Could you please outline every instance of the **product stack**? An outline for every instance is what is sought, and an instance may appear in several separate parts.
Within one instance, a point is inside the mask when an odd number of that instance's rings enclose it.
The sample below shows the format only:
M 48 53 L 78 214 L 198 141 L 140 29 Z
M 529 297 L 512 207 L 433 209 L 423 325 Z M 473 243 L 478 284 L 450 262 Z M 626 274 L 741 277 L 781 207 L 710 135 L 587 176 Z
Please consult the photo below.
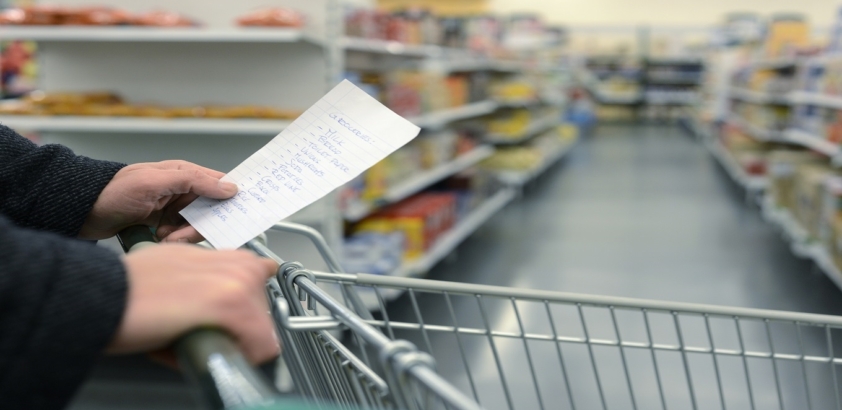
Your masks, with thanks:
M 74 116 L 134 117 L 183 118 L 244 118 L 267 119 L 293 119 L 300 115 L 300 111 L 276 109 L 272 107 L 255 105 L 224 105 L 214 104 L 190 106 L 168 106 L 150 103 L 129 103 L 116 93 L 110 92 L 49 92 L 34 91 L 19 100 L 0 103 L 0 115 Z
M 766 37 L 757 48 L 746 48 L 744 54 L 752 57 L 734 72 L 728 93 L 730 112 L 711 146 L 714 154 L 737 181 L 754 193 L 758 193 L 765 217 L 784 231 L 796 255 L 811 258 L 837 283 L 842 283 L 842 209 L 839 202 L 842 195 L 842 174 L 839 170 L 842 148 L 842 62 L 837 49 L 842 33 L 835 24 L 830 46 L 816 46 L 809 35 L 809 27 L 803 19 L 788 14 L 773 17 Z M 746 182 L 752 179 L 763 183 L 751 186 Z

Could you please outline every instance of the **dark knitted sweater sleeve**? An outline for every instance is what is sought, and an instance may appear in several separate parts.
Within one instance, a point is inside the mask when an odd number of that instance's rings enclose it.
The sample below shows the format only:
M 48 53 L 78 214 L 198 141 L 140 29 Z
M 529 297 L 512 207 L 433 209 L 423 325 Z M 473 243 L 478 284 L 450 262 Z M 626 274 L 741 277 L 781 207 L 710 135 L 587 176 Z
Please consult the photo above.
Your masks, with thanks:
M 109 250 L 87 242 L 16 227 L 0 215 L 0 409 L 60 409 L 67 405 L 116 331 L 124 310 L 127 296 L 127 284 L 124 268 L 119 256 Z
M 124 164 L 96 160 L 75 155 L 68 148 L 56 145 L 37 146 L 7 127 L 0 125 L 0 213 L 11 219 L 18 226 L 54 232 L 67 236 L 77 236 L 88 214 L 101 191 Z
M 76 237 L 101 190 L 123 165 L 76 156 L 67 148 L 56 146 L 39 147 L 0 125 L 0 409 L 60 409 L 66 405 L 116 331 L 124 310 L 127 296 L 127 281 L 123 264 L 116 254 L 93 244 L 57 235 Z

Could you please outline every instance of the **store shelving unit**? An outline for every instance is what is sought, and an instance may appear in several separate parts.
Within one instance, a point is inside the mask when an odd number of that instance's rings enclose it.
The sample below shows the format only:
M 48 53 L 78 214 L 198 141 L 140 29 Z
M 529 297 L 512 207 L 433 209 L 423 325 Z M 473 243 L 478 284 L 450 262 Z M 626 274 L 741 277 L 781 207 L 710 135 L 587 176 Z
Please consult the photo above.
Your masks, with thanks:
M 6 26 L 0 28 L 0 38 L 13 39 L 26 39 L 43 43 L 102 42 L 141 43 L 150 42 L 179 43 L 184 42 L 217 43 L 233 42 L 237 43 L 260 42 L 273 43 L 306 41 L 316 43 L 320 41 L 303 30 L 279 28 L 275 29 L 251 28 L 193 28 L 120 27 L 32 26 Z
M 412 122 L 420 127 L 430 129 L 438 129 L 442 128 L 448 124 L 455 121 L 477 117 L 489 114 L 495 111 L 499 106 L 497 102 L 490 100 L 483 101 L 472 103 L 459 107 L 437 111 L 408 119 Z
M 807 230 L 803 228 L 800 224 L 787 210 L 776 206 L 770 196 L 764 195 L 760 200 L 761 211 L 765 220 L 781 229 L 785 240 L 789 243 L 792 252 L 796 256 L 813 260 L 816 264 L 838 287 L 842 288 L 842 272 L 836 267 L 827 251 L 822 244 L 811 238 Z
M 344 213 L 345 219 L 349 221 L 358 221 L 371 213 L 378 208 L 404 199 L 444 179 L 467 169 L 493 154 L 494 148 L 487 145 L 481 145 L 449 162 L 445 163 L 426 171 L 420 173 L 390 189 L 380 198 L 370 203 L 358 203 L 351 206 Z
M 768 142 L 787 142 L 781 131 L 773 130 L 759 127 L 747 121 L 737 114 L 732 114 L 729 119 L 730 122 L 740 128 L 751 137 L 759 141 Z
M 275 136 L 289 125 L 291 121 L 281 120 L 247 119 L 220 119 L 212 118 L 200 119 L 178 118 L 124 117 L 63 116 L 0 116 L 0 122 L 12 128 L 50 133 L 55 132 L 80 133 L 133 134 L 183 134 L 208 135 Z
M 842 96 L 831 95 L 819 93 L 796 91 L 790 94 L 790 100 L 795 104 L 806 105 L 810 105 L 828 108 L 842 109 Z
M 308 16 L 305 29 L 235 28 L 234 18 L 264 5 L 260 0 L 225 1 L 221 0 L 173 2 L 166 0 L 107 0 L 102 4 L 135 12 L 163 9 L 184 13 L 203 23 L 203 27 L 177 28 L 121 27 L 0 27 L 0 39 L 21 39 L 38 41 L 42 82 L 38 87 L 46 92 L 110 90 L 131 101 L 151 101 L 169 106 L 190 106 L 214 103 L 229 105 L 264 105 L 281 109 L 304 110 L 340 80 L 353 61 L 389 62 L 373 66 L 382 71 L 410 66 L 439 73 L 485 71 L 498 75 L 560 70 L 549 65 L 536 68 L 536 61 L 498 60 L 461 49 L 345 37 L 343 31 L 343 10 L 337 0 L 290 0 L 284 4 Z M 216 169 L 229 170 L 288 126 L 291 120 L 245 119 L 0 115 L 0 122 L 23 131 L 38 131 L 43 142 L 68 145 L 80 154 L 129 163 L 181 158 Z M 538 118 L 519 139 L 489 142 L 391 188 L 380 200 L 342 210 L 334 193 L 296 215 L 294 221 L 309 223 L 321 231 L 334 249 L 341 246 L 345 221 L 358 221 L 381 206 L 402 200 L 450 176 L 472 167 L 495 152 L 494 144 L 520 144 L 559 123 L 561 118 Z M 507 187 L 481 204 L 438 240 L 424 257 L 404 264 L 395 274 L 405 276 L 418 276 L 431 268 L 515 197 L 514 190 Z M 450 127 L 452 123 L 494 114 L 498 109 L 544 105 L 563 106 L 564 97 L 510 101 L 485 100 L 421 115 L 408 119 L 428 132 Z M 518 176 L 525 181 L 536 176 L 567 152 L 557 151 L 531 173 Z M 56 6 L 85 6 L 83 0 L 54 0 Z M 282 254 L 299 253 L 298 247 L 282 249 Z
M 722 166 L 733 181 L 745 189 L 748 194 L 756 194 L 761 192 L 767 188 L 769 184 L 768 178 L 764 176 L 757 176 L 749 175 L 737 162 L 720 142 L 716 141 L 707 141 L 706 146 L 712 155 Z
M 104 90 L 117 93 L 129 101 L 149 101 L 170 106 L 193 106 L 211 103 L 223 105 L 263 105 L 280 109 L 305 110 L 341 79 L 343 63 L 338 46 L 342 27 L 333 23 L 341 20 L 341 8 L 336 0 L 291 0 L 287 5 L 307 15 L 307 26 L 303 29 L 238 28 L 235 24 L 235 18 L 265 5 L 261 0 L 241 0 L 234 2 L 219 0 L 172 2 L 167 0 L 106 0 L 100 4 L 136 12 L 160 9 L 183 13 L 203 23 L 202 27 L 176 28 L 144 27 L 0 27 L 0 40 L 33 40 L 39 43 L 39 89 L 47 92 Z M 21 131 L 37 131 L 43 143 L 60 143 L 83 155 L 129 163 L 181 158 L 215 169 L 229 170 L 284 129 L 290 121 L 253 119 L 102 117 L 80 117 L 3 116 L 0 121 Z M 293 220 L 306 221 L 319 229 L 333 246 L 339 246 L 342 234 L 342 220 L 337 210 L 335 195 L 329 196 L 293 216 Z M 52 5 L 77 7 L 88 4 L 80 0 L 54 0 Z
M 788 209 L 777 206 L 769 193 L 754 196 L 765 220 L 780 230 L 792 253 L 798 257 L 812 260 L 838 287 L 842 288 L 842 271 L 834 264 L 828 251 L 823 244 L 809 233 Z M 732 112 L 728 120 L 759 141 L 783 143 L 804 147 L 828 157 L 831 164 L 838 166 L 842 165 L 842 147 L 837 143 L 829 141 L 823 136 L 799 128 L 799 124 L 792 123 L 783 131 L 767 130 L 754 126 Z M 751 104 L 786 106 L 795 110 L 805 105 L 836 109 L 842 109 L 842 97 L 824 94 L 817 92 L 795 91 L 778 94 L 754 91 L 738 87 L 732 87 L 726 91 L 728 98 Z M 749 191 L 760 194 L 770 184 L 766 177 L 749 177 L 713 136 L 708 136 L 708 147 L 733 179 Z M 758 60 L 748 64 L 749 70 L 760 70 L 773 71 L 782 76 L 798 75 L 805 64 L 804 60 L 789 57 L 785 58 Z M 814 59 L 810 59 L 806 64 L 811 64 Z
M 731 89 L 729 94 L 731 98 L 755 104 L 765 104 L 790 105 L 794 102 L 789 94 L 782 94 L 778 95 L 746 89 L 746 88 L 735 87 Z
M 508 189 L 502 189 L 484 202 L 464 218 L 452 229 L 440 237 L 436 242 L 421 258 L 406 262 L 393 275 L 404 277 L 418 276 L 426 272 L 452 252 L 455 248 L 487 221 L 515 198 L 515 191 Z
M 559 119 L 554 117 L 544 117 L 536 120 L 531 124 L 519 135 L 512 137 L 491 134 L 486 137 L 484 141 L 487 143 L 497 145 L 516 145 L 521 144 L 531 139 L 541 133 L 559 124 Z
M 784 132 L 784 139 L 788 142 L 801 146 L 806 147 L 833 158 L 839 157 L 842 152 L 842 148 L 839 144 L 828 141 L 821 136 L 797 129 L 791 128 Z
M 561 145 L 551 152 L 545 155 L 541 163 L 531 169 L 520 171 L 499 171 L 497 174 L 500 181 L 509 186 L 518 188 L 522 187 L 542 174 L 553 165 L 557 163 L 573 149 L 577 141 L 572 140 Z

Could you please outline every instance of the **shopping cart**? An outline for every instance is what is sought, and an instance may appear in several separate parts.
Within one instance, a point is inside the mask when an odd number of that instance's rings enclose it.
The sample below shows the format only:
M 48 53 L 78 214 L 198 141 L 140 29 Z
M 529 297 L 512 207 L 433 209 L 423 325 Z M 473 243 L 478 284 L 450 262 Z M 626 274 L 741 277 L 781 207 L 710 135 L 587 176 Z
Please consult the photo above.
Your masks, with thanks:
M 282 222 L 272 229 L 307 236 L 317 248 L 331 272 L 314 272 L 295 262 L 287 262 L 274 255 L 261 240 L 250 241 L 247 247 L 280 263 L 279 273 L 267 286 L 273 316 L 284 345 L 283 357 L 297 393 L 314 407 L 337 405 L 344 408 L 457 409 L 564 409 L 841 409 L 836 352 L 842 350 L 842 317 L 789 312 L 641 300 L 396 277 L 344 273 L 322 237 L 314 229 Z M 248 376 L 248 383 L 210 383 L 227 390 L 222 395 L 209 389 L 211 396 L 243 396 L 242 391 L 255 391 Z M 215 400 L 227 406 L 271 401 L 278 397 L 271 388 L 249 400 Z M 213 350 L 207 349 L 194 360 L 204 370 Z M 395 302 L 385 302 L 399 293 L 403 295 Z M 181 351 L 190 357 L 190 348 Z

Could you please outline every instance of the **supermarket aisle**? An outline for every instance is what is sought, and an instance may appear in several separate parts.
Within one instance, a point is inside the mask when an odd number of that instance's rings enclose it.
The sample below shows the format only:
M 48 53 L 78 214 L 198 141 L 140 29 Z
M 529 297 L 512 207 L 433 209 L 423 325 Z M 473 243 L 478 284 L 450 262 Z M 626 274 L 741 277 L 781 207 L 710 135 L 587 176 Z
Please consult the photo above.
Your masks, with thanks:
M 527 190 L 526 195 L 462 246 L 456 263 L 441 265 L 431 277 L 469 282 L 595 294 L 824 313 L 842 314 L 842 294 L 820 271 L 812 272 L 812 264 L 794 257 L 773 227 L 763 221 L 755 207 L 746 208 L 744 193 L 732 183 L 703 147 L 677 128 L 660 126 L 602 126 L 596 136 L 580 144 L 567 160 Z
M 563 164 L 529 189 L 523 199 L 515 203 L 461 247 L 457 259 L 430 272 L 433 279 L 571 292 L 842 315 L 842 293 L 807 261 L 794 258 L 776 230 L 762 220 L 756 207 L 746 207 L 744 196 L 701 146 L 677 128 L 660 126 L 604 127 L 591 139 L 581 144 Z M 536 385 L 547 408 L 570 408 L 554 342 L 528 341 L 530 360 L 522 340 L 497 337 L 494 341 L 506 381 L 502 382 L 487 336 L 463 336 L 462 341 L 481 403 L 491 409 L 507 408 L 506 387 L 514 408 L 538 408 Z M 598 386 L 586 346 L 564 342 L 562 349 L 577 408 L 601 408 L 598 388 L 603 388 L 608 409 L 634 408 L 618 348 L 607 346 L 593 348 L 602 386 Z M 694 390 L 690 393 L 680 353 L 659 351 L 657 357 L 667 408 L 691 408 L 691 395 L 695 396 L 700 408 L 720 408 L 720 403 L 710 354 L 688 354 Z M 728 408 L 762 408 L 778 408 L 773 367 L 768 359 L 747 360 L 754 395 L 748 396 L 743 362 L 736 357 L 721 356 L 718 360 Z M 649 350 L 623 349 L 630 371 L 636 408 L 662 408 Z M 466 391 L 471 391 L 454 335 L 430 333 L 427 341 L 421 334 L 405 332 L 398 336 L 410 338 L 423 348 L 432 345 L 442 373 Z M 806 408 L 801 368 L 791 362 L 778 364 L 785 408 Z M 807 365 L 814 409 L 830 406 L 833 395 L 827 366 Z M 519 334 L 516 316 L 508 300 L 485 301 L 493 329 Z M 547 314 L 540 304 L 517 303 L 528 333 L 549 334 Z M 441 297 L 418 297 L 425 324 L 453 324 Z M 607 310 L 585 310 L 591 337 L 608 340 L 616 338 Z M 649 314 L 656 344 L 676 344 L 675 324 L 668 315 Z M 646 342 L 641 313 L 618 312 L 621 332 L 627 340 Z M 554 313 L 560 336 L 584 337 L 576 307 Z M 743 324 L 741 331 L 748 350 L 768 351 L 768 340 L 762 322 Z M 739 349 L 733 321 L 713 319 L 711 323 L 718 348 Z M 453 303 L 462 326 L 483 327 L 476 301 L 464 296 Z M 680 321 L 685 340 L 695 346 L 708 346 L 701 319 L 685 318 Z M 777 352 L 796 353 L 799 348 L 793 330 L 773 328 Z M 808 354 L 827 355 L 822 331 L 804 333 L 804 347 Z M 412 305 L 405 297 L 394 307 L 393 318 L 414 320 Z

